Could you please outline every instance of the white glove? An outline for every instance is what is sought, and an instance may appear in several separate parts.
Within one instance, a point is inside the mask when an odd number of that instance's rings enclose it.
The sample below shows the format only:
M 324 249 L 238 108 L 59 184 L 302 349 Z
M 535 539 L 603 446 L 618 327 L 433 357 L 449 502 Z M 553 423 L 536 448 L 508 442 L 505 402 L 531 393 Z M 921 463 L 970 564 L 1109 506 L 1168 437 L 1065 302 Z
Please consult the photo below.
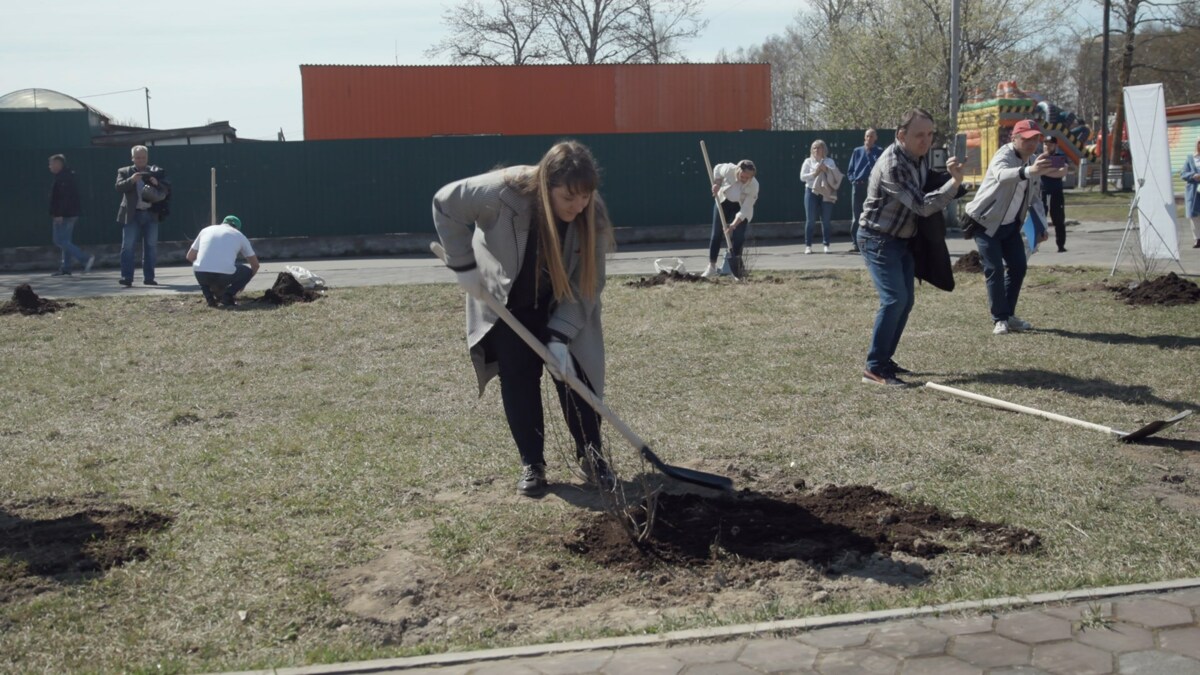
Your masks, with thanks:
M 477 267 L 468 270 L 455 272 L 457 282 L 467 294 L 478 300 L 482 300 L 486 292 L 481 275 Z
M 548 350 L 550 353 L 554 362 L 553 364 L 548 364 L 552 375 L 555 379 L 564 380 L 563 373 L 574 377 L 576 373 L 574 367 L 572 357 L 566 344 L 553 338 L 547 345 Z

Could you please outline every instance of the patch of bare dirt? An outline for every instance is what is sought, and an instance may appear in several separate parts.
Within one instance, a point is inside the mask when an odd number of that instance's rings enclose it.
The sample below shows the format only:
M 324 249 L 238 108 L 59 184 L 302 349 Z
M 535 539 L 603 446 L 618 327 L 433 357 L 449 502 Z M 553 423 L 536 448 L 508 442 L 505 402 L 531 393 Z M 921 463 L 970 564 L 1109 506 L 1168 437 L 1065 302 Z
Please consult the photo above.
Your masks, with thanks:
M 839 598 L 883 597 L 924 582 L 940 564 L 935 561 L 942 554 L 1011 555 L 1035 551 L 1042 545 L 1037 534 L 1024 529 L 950 514 L 924 504 L 912 503 L 867 486 L 828 486 L 816 492 L 779 494 L 745 493 L 725 497 L 660 493 L 650 537 L 636 544 L 609 515 L 579 510 L 567 515 L 574 528 L 557 536 L 536 530 L 488 553 L 487 559 L 459 567 L 423 554 L 428 537 L 418 524 L 400 535 L 383 556 L 362 566 L 332 575 L 333 596 L 385 643 L 412 644 L 478 635 L 482 631 L 537 636 L 602 628 L 631 631 L 660 624 L 664 618 L 704 611 L 728 615 L 757 611 L 769 603 L 796 604 Z M 527 570 L 527 583 L 511 584 L 513 568 Z
M 1200 286 L 1189 280 L 1181 278 L 1172 271 L 1166 275 L 1158 277 L 1152 280 L 1144 281 L 1128 287 L 1118 287 L 1113 290 L 1127 303 L 1133 305 L 1163 305 L 1168 306 L 1200 302 Z
M 662 271 L 651 277 L 644 277 L 626 282 L 624 285 L 639 288 L 645 288 L 666 285 L 674 283 L 705 283 L 709 280 L 695 273 L 679 272 L 675 270 Z
M 40 297 L 33 290 L 29 284 L 21 284 L 15 288 L 11 299 L 0 306 L 0 315 L 13 314 L 36 315 L 50 313 L 69 307 L 74 307 L 75 303 L 67 302 L 65 303 Z
M 52 590 L 61 586 L 101 576 L 110 569 L 130 561 L 145 559 L 148 555 L 146 538 L 171 524 L 172 517 L 122 504 L 89 497 L 72 499 L 56 498 L 0 502 L 0 602 L 6 602 Z
M 322 297 L 322 293 L 304 288 L 302 284 L 291 274 L 287 272 L 280 272 L 271 289 L 267 290 L 257 302 L 264 302 L 274 305 L 287 305 L 297 302 L 311 302 Z
M 978 251 L 970 251 L 962 256 L 953 264 L 953 271 L 957 272 L 972 273 L 981 273 L 984 271 L 981 259 Z

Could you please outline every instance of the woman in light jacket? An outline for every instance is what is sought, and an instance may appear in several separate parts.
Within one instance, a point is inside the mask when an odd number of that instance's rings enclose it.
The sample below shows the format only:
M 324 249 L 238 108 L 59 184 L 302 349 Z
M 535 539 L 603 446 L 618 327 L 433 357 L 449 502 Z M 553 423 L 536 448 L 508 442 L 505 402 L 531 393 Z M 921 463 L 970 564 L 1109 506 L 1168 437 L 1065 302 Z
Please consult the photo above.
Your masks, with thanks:
M 800 171 L 800 178 L 805 184 L 805 195 L 804 200 L 806 215 L 805 238 L 805 254 L 811 254 L 814 224 L 819 213 L 822 224 L 822 237 L 825 254 L 830 253 L 831 219 L 833 205 L 837 198 L 837 191 L 843 177 L 832 158 L 829 159 L 827 146 L 823 140 L 818 139 L 813 142 L 810 149 L 810 157 L 805 160 Z
M 605 255 L 612 247 L 612 232 L 605 208 L 596 191 L 600 181 L 597 166 L 588 148 L 574 140 L 555 144 L 536 166 L 516 166 L 456 181 L 438 190 L 433 201 L 433 221 L 446 252 L 446 261 L 467 293 L 467 342 L 481 391 L 498 374 L 505 415 L 523 465 L 517 491 L 533 497 L 545 490 L 544 422 L 541 392 L 542 359 L 481 300 L 486 292 L 505 304 L 521 323 L 545 343 L 556 361 L 551 373 L 569 372 L 583 380 L 599 397 L 603 395 L 605 361 L 600 299 L 605 283 Z M 613 488 L 613 478 L 601 455 L 598 413 L 555 377 L 557 393 L 579 457 L 591 480 L 604 489 Z
M 1181 172 L 1181 177 L 1185 184 L 1185 216 L 1189 218 L 1195 242 L 1192 248 L 1200 248 L 1200 196 L 1198 192 L 1200 188 L 1200 139 L 1198 137 L 1195 148 L 1195 153 L 1187 157 Z

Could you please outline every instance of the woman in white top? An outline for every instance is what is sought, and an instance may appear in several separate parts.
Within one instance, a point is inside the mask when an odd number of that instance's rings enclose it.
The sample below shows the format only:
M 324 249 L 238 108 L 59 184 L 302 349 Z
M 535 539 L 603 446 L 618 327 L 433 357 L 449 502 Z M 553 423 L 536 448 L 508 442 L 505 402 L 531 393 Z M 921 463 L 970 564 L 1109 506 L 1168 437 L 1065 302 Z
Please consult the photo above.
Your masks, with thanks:
M 719 274 L 717 259 L 724 236 L 721 217 L 717 210 L 719 202 L 729 228 L 730 242 L 732 249 L 729 253 L 731 272 L 737 279 L 745 276 L 741 256 L 749 223 L 753 219 L 754 208 L 759 192 L 759 184 L 756 178 L 756 166 L 751 160 L 745 159 L 735 163 L 720 163 L 713 169 L 712 184 L 712 195 L 718 199 L 714 204 L 712 227 L 709 250 L 709 263 L 701 276 L 707 278 Z
M 813 142 L 810 149 L 810 157 L 805 160 L 800 171 L 800 178 L 805 184 L 805 196 L 804 200 L 806 215 L 805 238 L 805 254 L 811 254 L 814 224 L 819 213 L 822 223 L 822 237 L 825 253 L 830 253 L 831 218 L 833 205 L 837 198 L 837 190 L 843 178 L 835 163 L 828 155 L 827 146 L 823 140 L 818 139 Z
M 1188 156 L 1181 172 L 1181 177 L 1185 184 L 1185 214 L 1190 221 L 1195 242 L 1193 248 L 1200 248 L 1200 139 L 1196 141 L 1195 154 Z

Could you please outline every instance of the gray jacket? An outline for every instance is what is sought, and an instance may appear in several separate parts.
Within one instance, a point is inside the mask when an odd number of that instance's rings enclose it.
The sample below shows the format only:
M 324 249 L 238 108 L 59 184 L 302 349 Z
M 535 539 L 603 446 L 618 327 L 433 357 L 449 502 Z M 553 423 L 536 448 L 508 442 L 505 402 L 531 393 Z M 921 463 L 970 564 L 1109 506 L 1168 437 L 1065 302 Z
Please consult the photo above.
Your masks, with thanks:
M 465 269 L 477 264 L 486 289 L 504 304 L 520 269 L 533 218 L 534 200 L 517 192 L 509 183 L 512 178 L 535 169 L 529 166 L 516 166 L 449 183 L 435 194 L 432 209 L 435 228 L 446 251 L 447 263 L 451 268 Z M 564 261 L 577 300 L 557 303 L 549 320 L 548 329 L 568 337 L 570 350 L 598 396 L 603 396 L 605 361 L 600 298 L 605 282 L 606 234 L 601 234 L 596 250 L 597 283 L 595 301 L 586 301 L 578 292 L 580 260 L 576 227 L 573 223 L 564 236 Z M 486 305 L 469 296 L 466 301 L 467 339 L 481 394 L 489 381 L 498 374 L 497 362 L 487 360 L 482 341 L 499 319 Z M 597 227 L 607 231 L 610 226 L 603 202 L 598 199 L 596 205 Z
M 135 164 L 118 169 L 115 185 L 116 191 L 122 194 L 122 198 L 116 219 L 119 224 L 128 224 L 137 205 L 139 200 L 137 192 L 137 175 L 138 171 Z M 161 181 L 164 179 L 165 173 L 160 167 L 153 165 L 148 165 L 142 171 L 153 175 Z
M 1028 159 L 1021 159 L 1012 144 L 1008 143 L 997 150 L 989 166 L 982 183 L 973 199 L 966 207 L 966 213 L 984 228 L 988 236 L 994 236 L 1011 205 L 1018 186 L 1023 182 L 1027 185 L 1017 219 L 1018 223 L 1024 223 L 1028 209 L 1033 208 L 1045 223 L 1045 216 L 1040 195 L 1040 181 L 1026 173 Z

